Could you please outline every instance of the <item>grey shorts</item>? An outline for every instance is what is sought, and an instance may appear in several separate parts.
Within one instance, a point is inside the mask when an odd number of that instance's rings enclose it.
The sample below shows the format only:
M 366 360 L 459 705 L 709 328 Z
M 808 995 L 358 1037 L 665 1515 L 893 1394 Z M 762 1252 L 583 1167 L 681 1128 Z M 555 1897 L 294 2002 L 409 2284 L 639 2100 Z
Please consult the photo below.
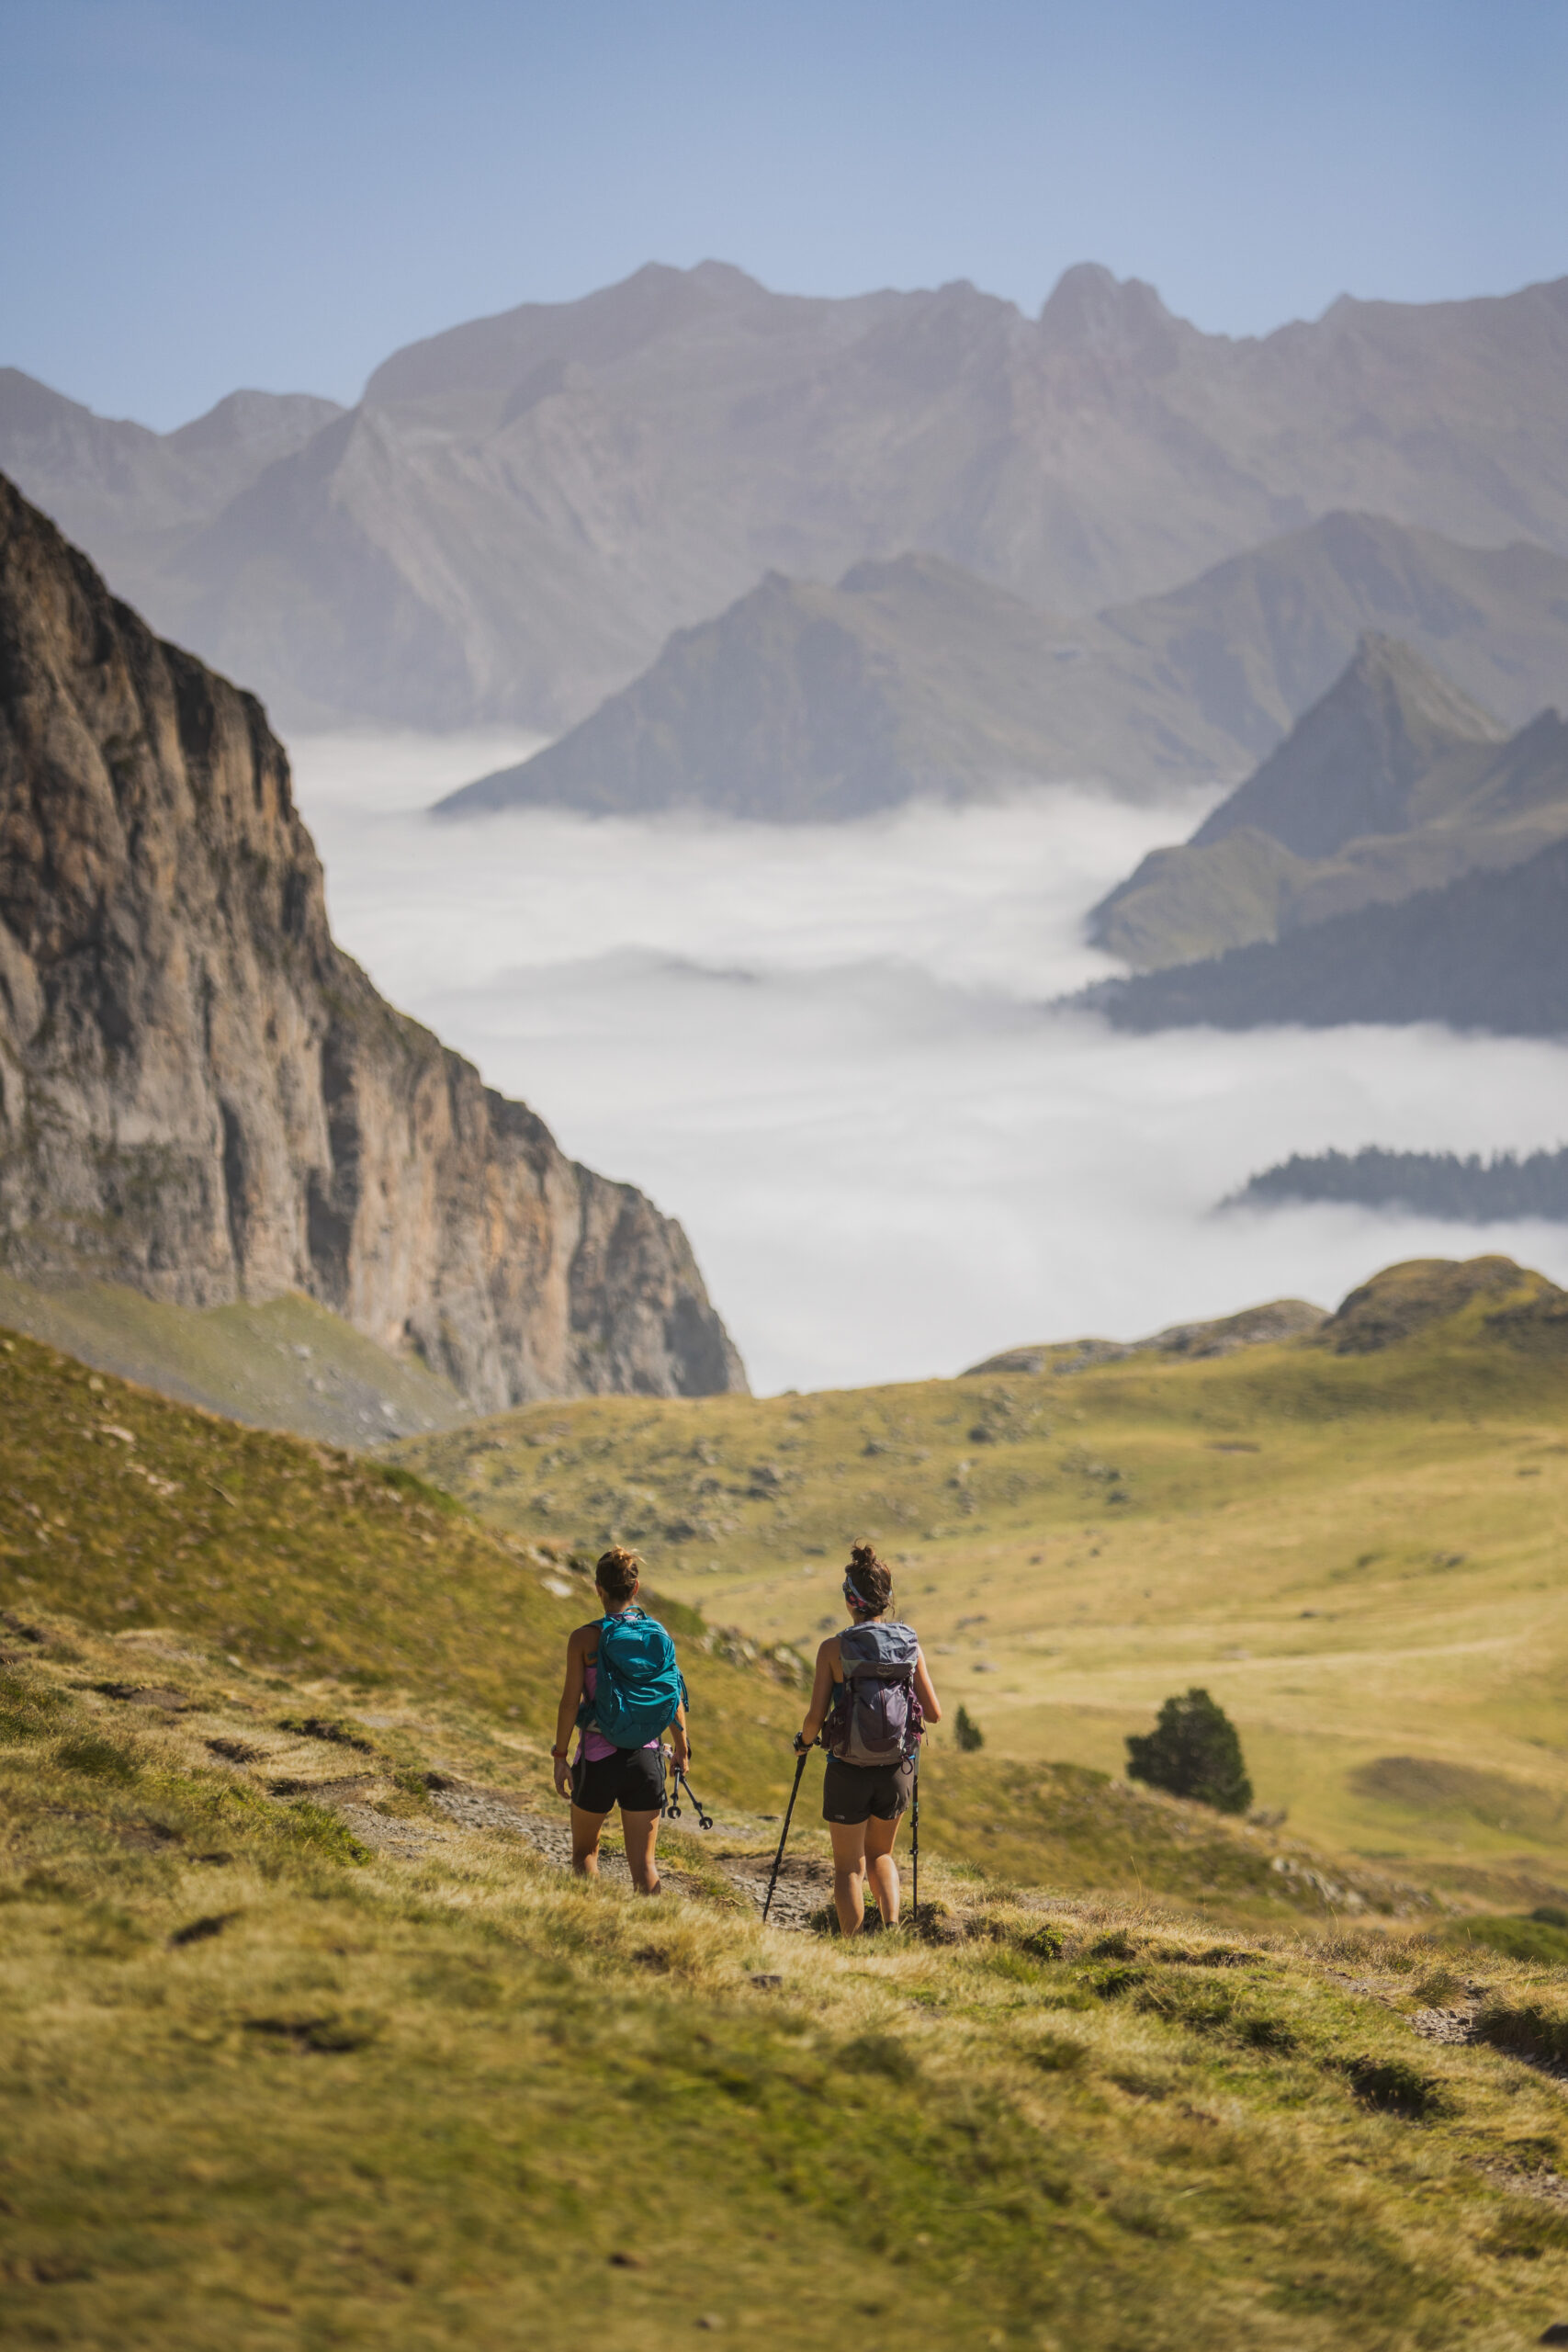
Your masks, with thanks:
M 831 1823 L 858 1826 L 874 1817 L 885 1821 L 897 1819 L 909 1807 L 917 1760 L 912 1755 L 895 1766 L 855 1766 L 831 1756 L 827 1760 L 823 1792 L 823 1819 Z

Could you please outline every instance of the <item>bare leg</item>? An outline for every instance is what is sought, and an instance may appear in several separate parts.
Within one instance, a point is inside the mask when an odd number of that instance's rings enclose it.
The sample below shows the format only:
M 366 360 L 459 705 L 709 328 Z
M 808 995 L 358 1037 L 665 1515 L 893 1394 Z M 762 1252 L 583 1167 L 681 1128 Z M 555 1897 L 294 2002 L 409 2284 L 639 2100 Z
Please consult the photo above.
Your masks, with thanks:
M 901 1816 L 886 1821 L 874 1818 L 867 1823 L 865 1850 L 867 1873 L 876 1898 L 884 1926 L 892 1927 L 898 1923 L 901 1894 L 899 1876 L 893 1851 Z
M 586 1812 L 573 1804 L 570 1809 L 570 1820 L 572 1849 L 572 1869 L 575 1873 L 596 1879 L 599 1874 L 599 1838 L 606 1815 Z
M 864 1889 L 866 1824 L 829 1823 L 834 1860 L 834 1899 L 840 1929 L 846 1937 L 861 1933 L 864 1913 Z
M 621 1818 L 626 1857 L 634 1887 L 640 1893 L 652 1895 L 660 1892 L 660 1883 L 655 1860 L 654 1849 L 660 1815 L 655 1811 L 634 1811 L 622 1807 Z

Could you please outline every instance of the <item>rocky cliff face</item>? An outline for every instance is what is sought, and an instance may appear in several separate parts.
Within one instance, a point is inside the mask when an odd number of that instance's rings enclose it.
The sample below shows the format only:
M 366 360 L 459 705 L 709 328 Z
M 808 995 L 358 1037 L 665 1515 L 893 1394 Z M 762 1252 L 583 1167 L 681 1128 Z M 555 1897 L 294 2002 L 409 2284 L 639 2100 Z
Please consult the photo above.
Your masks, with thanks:
M 29 1277 L 91 1272 L 186 1305 L 308 1292 L 386 1346 L 412 1343 L 481 1408 L 570 1392 L 699 1394 L 744 1389 L 744 1374 L 681 1230 L 639 1193 L 568 1161 L 534 1113 L 485 1089 L 473 1068 L 386 1003 L 329 934 L 319 860 L 292 803 L 288 761 L 258 703 L 150 631 L 0 476 L 0 1262 Z

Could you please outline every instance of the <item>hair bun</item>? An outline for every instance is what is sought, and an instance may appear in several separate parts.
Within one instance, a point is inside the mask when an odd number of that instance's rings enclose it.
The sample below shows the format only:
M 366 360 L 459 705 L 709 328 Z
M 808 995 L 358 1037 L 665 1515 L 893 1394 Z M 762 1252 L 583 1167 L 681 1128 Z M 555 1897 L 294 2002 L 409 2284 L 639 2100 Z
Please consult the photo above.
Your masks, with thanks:
M 890 1570 L 879 1560 L 872 1544 L 864 1541 L 852 1544 L 847 1576 L 860 1603 L 871 1614 L 880 1614 L 889 1604 L 892 1595 L 892 1578 Z

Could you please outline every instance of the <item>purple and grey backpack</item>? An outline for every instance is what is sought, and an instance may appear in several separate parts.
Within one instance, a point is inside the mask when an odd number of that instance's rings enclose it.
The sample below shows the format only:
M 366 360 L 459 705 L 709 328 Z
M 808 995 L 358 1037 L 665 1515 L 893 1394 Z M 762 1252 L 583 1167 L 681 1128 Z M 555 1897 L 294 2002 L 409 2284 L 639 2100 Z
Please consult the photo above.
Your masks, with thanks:
M 923 1716 L 914 1687 L 919 1644 L 913 1629 L 905 1624 L 871 1622 L 849 1627 L 839 1637 L 845 1681 L 838 1687 L 820 1737 L 829 1753 L 845 1762 L 861 1767 L 894 1767 L 914 1752 L 923 1730 Z

